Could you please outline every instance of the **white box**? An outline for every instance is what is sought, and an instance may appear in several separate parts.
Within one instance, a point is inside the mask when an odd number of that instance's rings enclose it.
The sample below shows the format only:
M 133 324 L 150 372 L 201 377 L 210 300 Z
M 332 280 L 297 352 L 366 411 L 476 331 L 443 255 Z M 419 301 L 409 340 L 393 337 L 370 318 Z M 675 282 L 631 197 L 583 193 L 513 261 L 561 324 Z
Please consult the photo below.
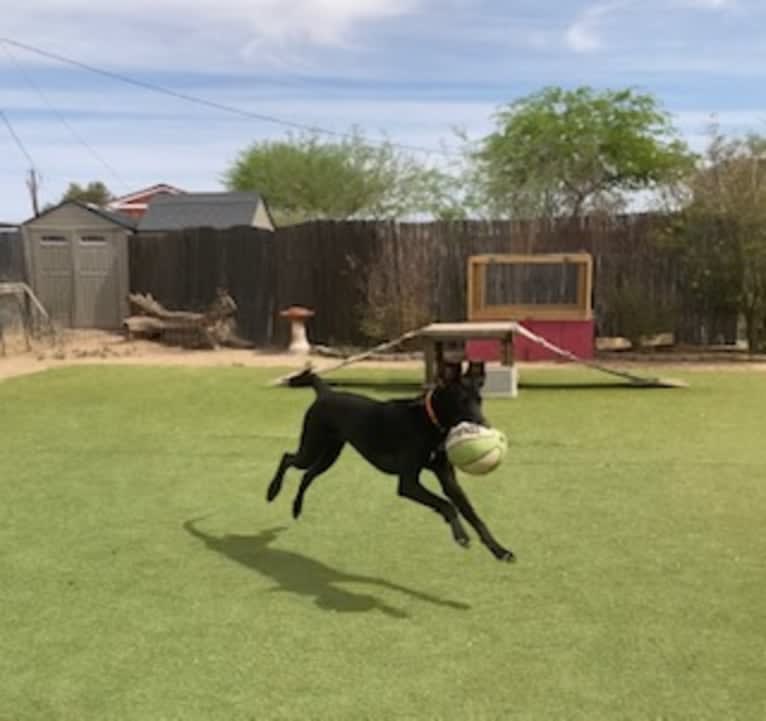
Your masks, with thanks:
M 516 398 L 518 394 L 518 368 L 516 365 L 510 366 L 499 365 L 486 367 L 486 373 L 485 382 L 482 391 L 482 396 L 487 397 L 497 397 Z

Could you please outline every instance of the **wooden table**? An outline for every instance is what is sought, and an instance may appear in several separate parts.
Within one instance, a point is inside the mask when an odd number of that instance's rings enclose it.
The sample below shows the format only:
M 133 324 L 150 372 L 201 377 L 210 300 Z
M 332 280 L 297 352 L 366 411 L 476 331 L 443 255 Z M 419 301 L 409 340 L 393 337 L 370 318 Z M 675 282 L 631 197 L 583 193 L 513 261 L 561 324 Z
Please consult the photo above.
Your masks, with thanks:
M 417 334 L 424 340 L 425 371 L 425 379 L 426 385 L 430 386 L 434 384 L 439 368 L 445 357 L 444 346 L 448 343 L 464 343 L 469 340 L 482 339 L 492 339 L 500 341 L 502 350 L 502 364 L 513 368 L 514 363 L 513 352 L 513 336 L 518 326 L 516 322 L 508 321 L 506 322 L 475 322 L 433 323 L 419 330 Z M 516 394 L 517 389 L 513 388 L 512 395 Z

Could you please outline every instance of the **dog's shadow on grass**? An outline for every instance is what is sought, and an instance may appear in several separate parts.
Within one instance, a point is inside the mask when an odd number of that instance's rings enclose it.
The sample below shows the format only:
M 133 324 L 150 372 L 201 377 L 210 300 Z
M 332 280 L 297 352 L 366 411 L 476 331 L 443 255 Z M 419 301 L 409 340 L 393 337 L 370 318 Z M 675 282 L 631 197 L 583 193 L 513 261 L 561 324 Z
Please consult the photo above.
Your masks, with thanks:
M 553 381 L 549 380 L 537 381 L 526 381 L 522 379 L 519 383 L 519 390 L 524 391 L 555 391 L 628 390 L 662 390 L 669 387 L 649 379 L 642 383 L 633 383 L 627 380 L 605 381 Z M 357 379 L 327 380 L 327 384 L 336 389 L 356 391 L 363 390 L 383 393 L 402 394 L 414 396 L 424 393 L 422 383 L 404 380 L 395 380 L 381 381 Z
M 620 390 L 634 391 L 635 390 L 667 390 L 666 386 L 648 380 L 644 383 L 633 383 L 626 381 L 610 381 L 566 382 L 546 381 L 540 382 L 530 381 L 520 382 L 519 387 L 520 391 L 563 391 Z
M 191 535 L 204 543 L 206 548 L 272 579 L 278 585 L 271 591 L 291 593 L 312 598 L 318 608 L 339 612 L 363 612 L 377 610 L 392 618 L 408 618 L 409 614 L 368 593 L 353 592 L 339 585 L 347 583 L 361 584 L 369 587 L 392 590 L 423 602 L 457 610 L 467 610 L 471 607 L 464 603 L 444 599 L 379 578 L 337 570 L 321 562 L 293 551 L 276 548 L 271 545 L 285 529 L 285 527 L 272 528 L 253 535 L 226 534 L 219 536 L 209 534 L 197 527 L 195 519 L 184 523 L 183 528 Z
M 409 396 L 416 396 L 423 393 L 423 386 L 422 382 L 408 380 L 390 379 L 386 380 L 342 379 L 329 379 L 325 382 L 334 389 L 356 391 L 368 391 L 384 393 L 391 393 L 395 394 L 400 393 Z

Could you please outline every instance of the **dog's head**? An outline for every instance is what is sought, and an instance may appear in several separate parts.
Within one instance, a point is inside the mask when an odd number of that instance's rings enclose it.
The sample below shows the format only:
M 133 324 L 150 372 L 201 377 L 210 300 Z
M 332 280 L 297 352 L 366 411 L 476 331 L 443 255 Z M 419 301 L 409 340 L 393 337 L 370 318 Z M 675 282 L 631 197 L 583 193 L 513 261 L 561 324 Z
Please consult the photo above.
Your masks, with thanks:
M 469 422 L 487 426 L 489 424 L 482 411 L 481 389 L 484 385 L 485 375 L 483 364 L 477 363 L 469 363 L 464 373 L 461 363 L 445 363 L 440 369 L 438 382 L 433 394 L 433 400 L 434 410 L 441 426 L 448 430 L 462 422 Z

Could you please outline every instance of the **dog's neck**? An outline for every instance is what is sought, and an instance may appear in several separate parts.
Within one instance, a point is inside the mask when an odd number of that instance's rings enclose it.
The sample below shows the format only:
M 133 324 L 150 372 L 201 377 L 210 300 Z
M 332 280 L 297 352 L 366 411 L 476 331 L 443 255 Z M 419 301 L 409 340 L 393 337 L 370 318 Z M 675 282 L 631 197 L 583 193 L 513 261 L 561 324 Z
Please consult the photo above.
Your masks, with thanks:
M 431 422 L 440 432 L 444 433 L 446 430 L 439 420 L 433 405 L 433 401 L 434 389 L 427 391 L 424 401 L 425 410 L 428 417 Z

